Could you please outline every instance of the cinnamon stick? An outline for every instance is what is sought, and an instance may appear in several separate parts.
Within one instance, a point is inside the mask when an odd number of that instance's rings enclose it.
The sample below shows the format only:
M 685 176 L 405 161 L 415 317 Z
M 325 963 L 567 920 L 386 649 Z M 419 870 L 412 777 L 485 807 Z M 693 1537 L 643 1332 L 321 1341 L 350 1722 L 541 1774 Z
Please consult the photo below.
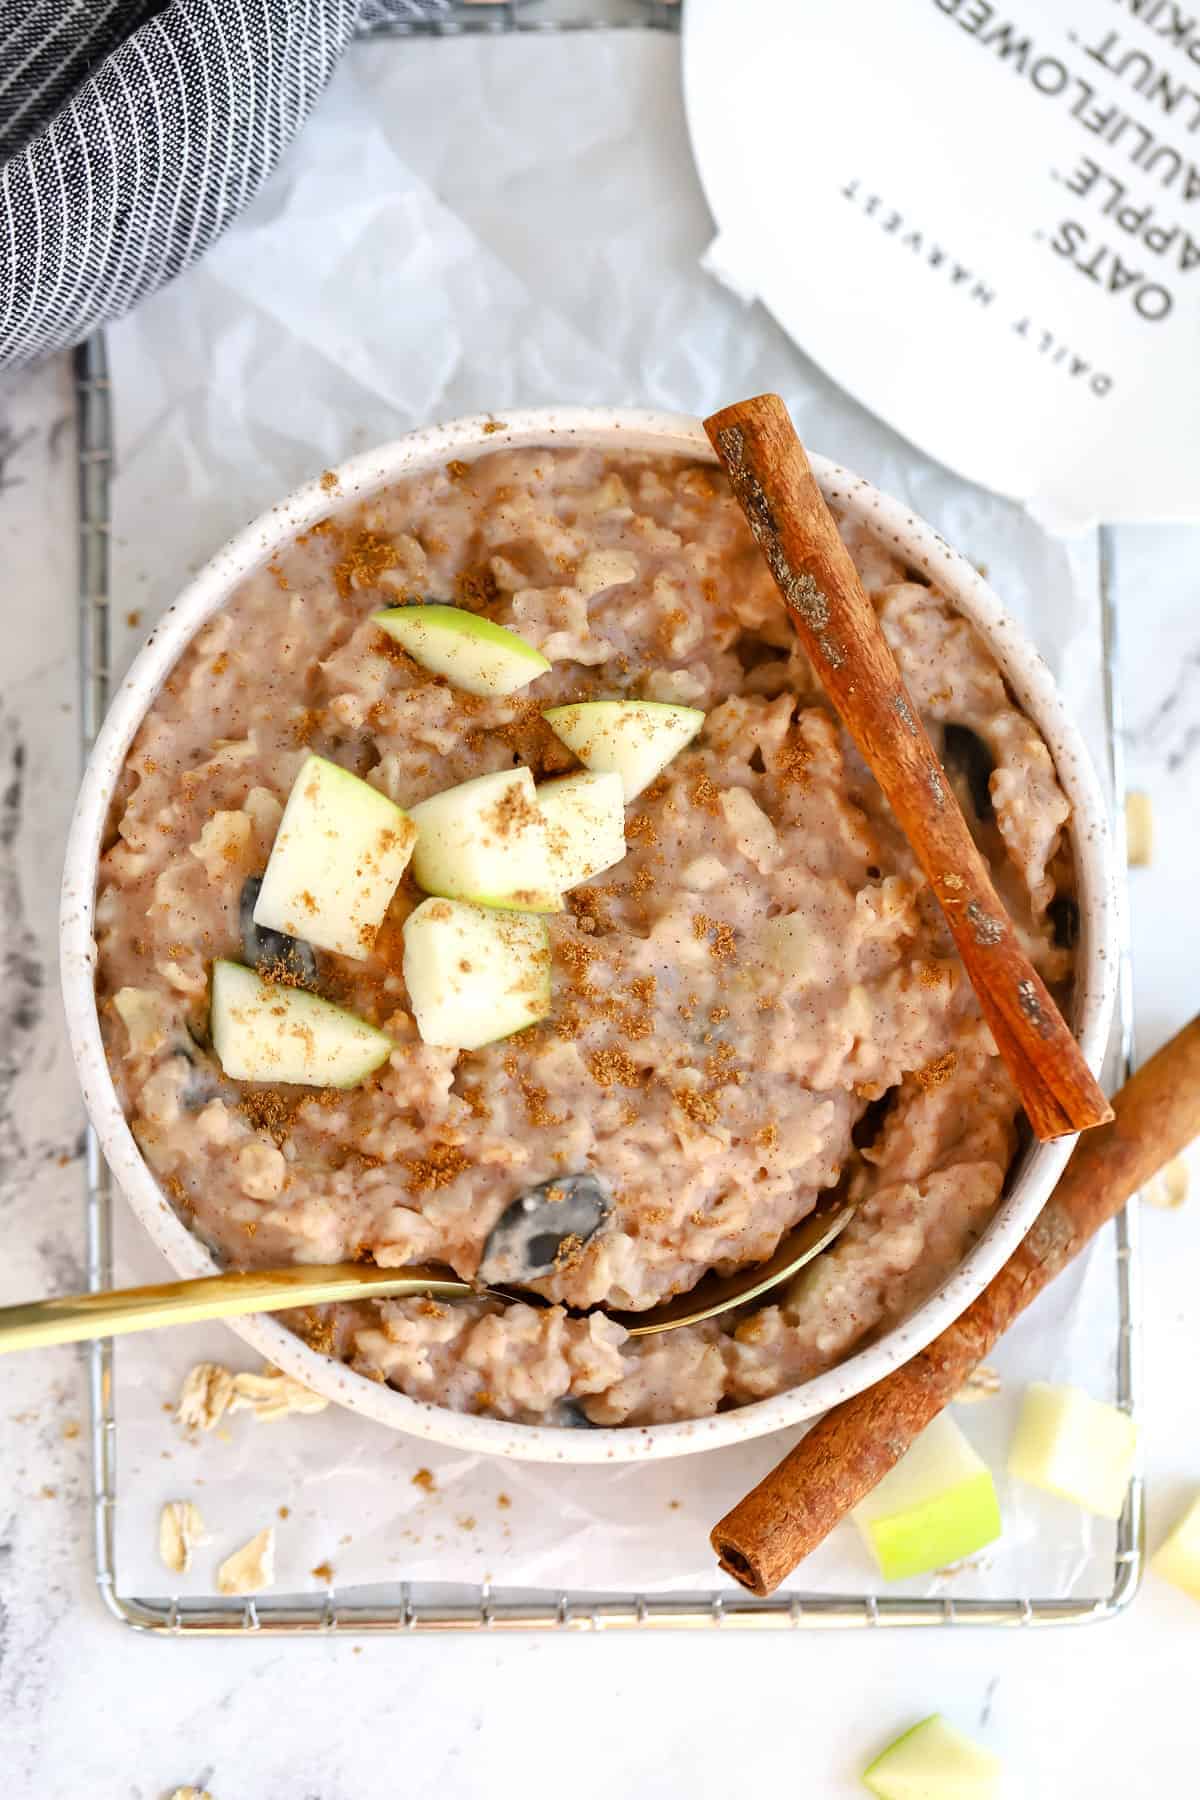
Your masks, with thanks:
M 863 585 L 819 489 L 783 402 L 774 394 L 729 406 L 706 420 L 704 425 L 826 692 L 881 787 L 937 896 L 981 1006 L 1037 1138 L 1046 1140 L 1091 1128 L 1112 1116 L 1106 1100 L 1060 1011 L 1022 948 L 910 697 Z
M 1081 1139 L 1052 1198 L 1021 1245 L 977 1300 L 925 1350 L 880 1383 L 829 1411 L 769 1475 L 719 1522 L 710 1537 L 723 1569 L 756 1595 L 767 1596 L 899 1460 L 921 1431 L 948 1404 L 1012 1322 L 1124 1204 L 1200 1132 L 1200 1018 L 1196 1018 L 1161 1049 L 1115 1095 L 1113 1122 Z

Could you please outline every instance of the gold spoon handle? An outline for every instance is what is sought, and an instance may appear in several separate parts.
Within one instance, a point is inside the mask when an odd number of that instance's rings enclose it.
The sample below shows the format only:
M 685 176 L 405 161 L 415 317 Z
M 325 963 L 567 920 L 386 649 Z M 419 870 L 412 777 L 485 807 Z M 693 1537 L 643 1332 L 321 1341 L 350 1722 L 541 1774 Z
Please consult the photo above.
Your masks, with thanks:
M 213 1276 L 106 1292 L 57 1297 L 0 1309 L 0 1353 L 176 1325 L 358 1298 L 428 1296 L 447 1299 L 467 1297 L 475 1291 L 468 1283 L 418 1268 L 391 1269 L 353 1264 L 305 1265 L 269 1271 L 229 1272 Z

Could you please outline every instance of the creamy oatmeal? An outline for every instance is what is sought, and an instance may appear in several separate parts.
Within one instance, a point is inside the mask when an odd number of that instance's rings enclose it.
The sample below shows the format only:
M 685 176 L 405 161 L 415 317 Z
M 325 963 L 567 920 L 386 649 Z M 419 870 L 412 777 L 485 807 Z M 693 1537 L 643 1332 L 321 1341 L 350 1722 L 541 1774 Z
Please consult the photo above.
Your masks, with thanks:
M 554 1305 L 406 1301 L 314 1312 L 292 1321 L 312 1343 L 416 1397 L 526 1422 L 617 1425 L 693 1417 L 775 1393 L 822 1370 L 920 1302 L 970 1250 L 995 1208 L 1016 1143 L 1017 1101 L 929 889 L 873 781 L 830 711 L 722 477 L 709 468 L 649 454 L 510 450 L 407 480 L 357 508 L 337 510 L 246 582 L 183 656 L 136 736 L 114 806 L 97 899 L 98 994 L 107 1050 L 138 1145 L 185 1220 L 234 1267 L 364 1257 L 389 1265 L 437 1262 L 474 1278 L 494 1226 L 522 1194 L 569 1175 L 588 1175 L 608 1200 L 589 1233 L 565 1233 L 545 1273 L 523 1281 Z M 404 976 L 405 923 L 425 898 L 408 869 L 356 957 L 257 928 L 254 906 L 297 772 L 315 752 L 407 810 L 475 777 L 526 768 L 538 783 L 581 766 L 542 713 L 572 702 L 626 697 L 702 710 L 703 728 L 625 808 L 625 856 L 565 895 L 565 911 L 505 913 L 549 934 L 549 1014 L 529 1029 L 468 1051 L 422 1041 Z M 1060 991 L 1070 977 L 1074 880 L 1062 830 L 1069 811 L 1039 732 L 1015 706 L 985 645 L 944 599 L 861 532 L 846 536 L 898 660 L 1036 967 Z M 384 1036 L 382 1062 L 353 1087 L 230 1080 L 213 1050 L 209 1015 L 213 964 L 225 958 L 333 1003 Z M 862 1198 L 852 1225 L 773 1306 L 639 1341 L 594 1307 L 636 1311 L 761 1258 L 836 1187 Z M 550 665 L 510 696 L 468 693 L 422 667 L 371 618 L 381 608 L 431 600 L 452 602 L 515 633 Z M 508 1278 L 520 1269 L 527 1239 L 509 1243 Z

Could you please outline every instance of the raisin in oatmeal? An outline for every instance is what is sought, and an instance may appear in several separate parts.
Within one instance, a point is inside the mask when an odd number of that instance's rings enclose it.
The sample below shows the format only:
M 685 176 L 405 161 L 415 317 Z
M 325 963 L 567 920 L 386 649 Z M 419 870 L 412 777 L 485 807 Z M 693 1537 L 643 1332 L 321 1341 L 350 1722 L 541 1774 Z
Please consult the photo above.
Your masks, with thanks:
M 592 1170 L 612 1197 L 603 1226 L 527 1284 L 554 1305 L 395 1301 L 317 1311 L 292 1321 L 315 1346 L 420 1399 L 528 1422 L 631 1425 L 691 1417 L 773 1394 L 829 1367 L 925 1299 L 972 1247 L 995 1209 L 1016 1144 L 1017 1101 L 933 898 L 876 785 L 829 709 L 722 477 L 679 458 L 560 449 L 507 451 L 410 479 L 317 525 L 246 582 L 182 657 L 137 734 L 115 802 L 97 902 L 98 995 L 107 1051 L 138 1145 L 182 1217 L 231 1267 L 368 1257 L 387 1265 L 438 1262 L 474 1278 L 491 1230 L 517 1196 L 556 1177 Z M 257 892 L 299 767 L 315 751 L 407 809 L 469 779 L 525 767 L 538 783 L 580 767 L 542 712 L 572 702 L 627 697 L 701 709 L 704 727 L 626 808 L 624 859 L 565 894 L 566 910 L 545 914 L 551 957 L 549 1014 L 531 1028 L 471 1051 L 421 1041 L 404 979 L 404 924 L 425 897 L 406 872 L 365 955 L 354 958 L 301 945 L 269 977 L 300 982 L 391 1040 L 384 1064 L 346 1089 L 228 1079 L 211 1046 L 208 997 L 214 961 L 242 959 L 247 892 Z M 1063 830 L 1069 809 L 1040 733 L 1015 705 L 984 643 L 949 604 L 858 530 L 845 528 L 851 552 L 1032 961 L 1060 993 L 1071 975 L 1072 870 Z M 768 1256 L 786 1233 L 837 1187 L 861 1200 L 847 1231 L 773 1305 L 636 1341 L 594 1307 L 636 1311 Z M 551 666 L 511 696 L 469 694 L 424 670 L 371 619 L 380 607 L 447 600 L 519 633 Z

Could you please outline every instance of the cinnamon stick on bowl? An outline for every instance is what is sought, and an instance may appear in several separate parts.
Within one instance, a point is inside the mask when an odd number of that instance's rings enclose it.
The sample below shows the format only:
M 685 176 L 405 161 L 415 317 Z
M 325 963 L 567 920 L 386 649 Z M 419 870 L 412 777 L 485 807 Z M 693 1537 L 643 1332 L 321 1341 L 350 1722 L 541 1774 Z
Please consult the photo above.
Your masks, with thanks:
M 974 1303 L 926 1349 L 883 1381 L 829 1411 L 777 1467 L 716 1526 L 710 1537 L 722 1568 L 756 1596 L 768 1596 L 898 1461 L 925 1427 L 947 1405 L 1011 1323 L 1124 1204 L 1200 1132 L 1200 1021 L 1198 1017 L 1152 1057 L 1115 1096 L 1113 1121 L 1080 1141 L 1052 1198 L 1021 1245 Z
M 887 641 L 780 397 L 766 394 L 728 407 L 703 422 L 826 693 L 878 782 L 938 899 L 994 1039 L 1014 1081 L 1035 1135 L 1044 1141 L 1091 1128 L 1112 1117 L 1111 1110 L 1057 1006 L 1022 948 L 910 697 Z

